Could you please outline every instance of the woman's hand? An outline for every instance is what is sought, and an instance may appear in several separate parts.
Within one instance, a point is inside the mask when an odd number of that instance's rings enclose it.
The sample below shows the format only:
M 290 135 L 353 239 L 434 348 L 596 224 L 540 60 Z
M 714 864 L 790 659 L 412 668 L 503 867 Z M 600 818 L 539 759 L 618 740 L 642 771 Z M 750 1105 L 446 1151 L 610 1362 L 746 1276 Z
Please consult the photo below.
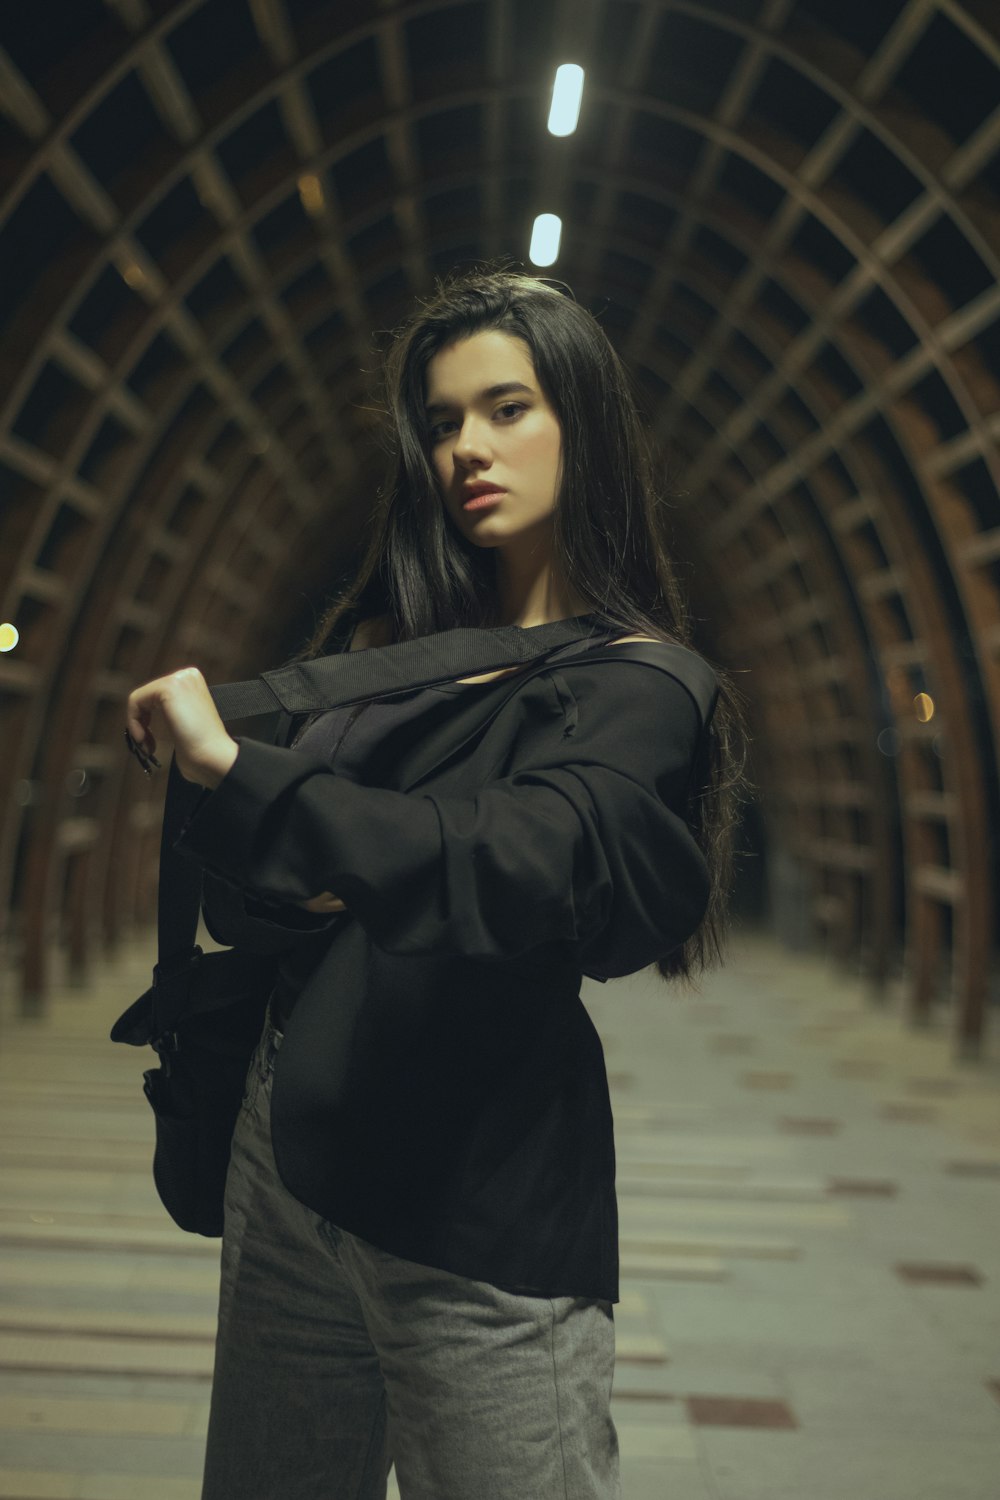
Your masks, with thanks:
M 157 740 L 151 726 L 162 718 L 168 736 L 172 736 L 177 766 L 184 779 L 211 788 L 217 786 L 237 758 L 239 747 L 228 733 L 219 715 L 202 673 L 197 667 L 187 667 L 135 689 L 129 696 L 127 704 L 127 732 L 147 756 L 155 755 Z
M 325 892 L 316 897 L 296 904 L 303 909 L 310 912 L 322 913 L 346 910 L 344 902 L 329 892 Z
M 150 725 L 161 716 L 174 740 L 174 753 L 180 773 L 186 780 L 212 788 L 218 785 L 237 758 L 239 746 L 227 733 L 200 669 L 188 667 L 137 688 L 128 696 L 127 731 L 145 755 L 153 756 L 158 743 Z M 329 891 L 295 904 L 308 912 L 327 913 L 346 910 L 345 903 Z

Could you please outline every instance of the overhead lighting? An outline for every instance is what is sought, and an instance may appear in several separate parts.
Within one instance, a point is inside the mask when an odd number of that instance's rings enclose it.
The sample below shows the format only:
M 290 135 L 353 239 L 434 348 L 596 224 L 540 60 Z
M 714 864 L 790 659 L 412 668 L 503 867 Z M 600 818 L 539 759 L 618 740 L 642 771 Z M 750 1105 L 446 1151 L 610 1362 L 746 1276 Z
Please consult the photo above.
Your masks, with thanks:
M 6 652 L 12 650 L 17 646 L 19 639 L 19 633 L 17 629 L 12 623 L 5 622 L 0 625 L 0 652 Z
M 567 136 L 576 130 L 580 113 L 584 76 L 584 69 L 577 64 L 567 63 L 559 66 L 556 71 L 548 122 L 548 131 L 557 136 Z
M 534 221 L 529 251 L 529 257 L 532 263 L 541 267 L 551 266 L 558 257 L 562 225 L 559 217 L 553 214 L 540 214 Z

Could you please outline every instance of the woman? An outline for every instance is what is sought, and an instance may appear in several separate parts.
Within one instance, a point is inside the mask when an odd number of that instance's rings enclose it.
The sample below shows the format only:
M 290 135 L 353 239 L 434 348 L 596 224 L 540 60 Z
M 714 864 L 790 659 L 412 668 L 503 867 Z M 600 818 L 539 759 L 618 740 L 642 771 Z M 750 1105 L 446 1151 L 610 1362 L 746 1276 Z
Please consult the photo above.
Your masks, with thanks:
M 691 650 L 676 583 L 657 529 L 652 471 L 626 375 L 598 323 L 572 299 L 533 277 L 489 269 L 451 280 L 396 335 L 385 360 L 393 464 L 358 578 L 330 610 L 303 656 L 350 649 L 378 647 L 469 627 L 565 625 L 569 645 L 552 657 L 314 714 L 290 745 L 229 737 L 197 668 L 140 687 L 129 697 L 128 730 L 151 753 L 157 715 L 169 725 L 181 774 L 207 789 L 176 848 L 205 867 L 205 919 L 216 940 L 279 958 L 268 1023 L 250 1073 L 227 1184 L 222 1294 L 203 1500 L 376 1500 L 394 1460 L 403 1500 L 606 1500 L 619 1494 L 617 1437 L 610 1414 L 617 1256 L 612 1127 L 602 1049 L 578 994 L 583 973 L 602 979 L 655 964 L 662 978 L 685 978 L 719 956 L 730 869 L 729 838 L 743 782 L 741 708 L 731 685 Z

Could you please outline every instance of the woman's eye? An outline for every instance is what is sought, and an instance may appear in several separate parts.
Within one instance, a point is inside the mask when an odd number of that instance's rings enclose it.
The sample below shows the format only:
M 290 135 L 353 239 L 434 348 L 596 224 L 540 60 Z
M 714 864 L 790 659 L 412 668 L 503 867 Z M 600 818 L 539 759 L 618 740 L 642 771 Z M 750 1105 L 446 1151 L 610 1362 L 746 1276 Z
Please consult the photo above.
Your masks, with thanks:
M 448 427 L 453 427 L 457 425 L 452 419 L 443 419 L 430 427 L 429 435 L 432 442 L 442 441 L 447 434 L 441 430 Z M 505 413 L 510 414 L 504 420 L 513 420 L 517 414 L 527 409 L 523 403 L 511 402 L 506 402 L 496 409 L 496 414 Z

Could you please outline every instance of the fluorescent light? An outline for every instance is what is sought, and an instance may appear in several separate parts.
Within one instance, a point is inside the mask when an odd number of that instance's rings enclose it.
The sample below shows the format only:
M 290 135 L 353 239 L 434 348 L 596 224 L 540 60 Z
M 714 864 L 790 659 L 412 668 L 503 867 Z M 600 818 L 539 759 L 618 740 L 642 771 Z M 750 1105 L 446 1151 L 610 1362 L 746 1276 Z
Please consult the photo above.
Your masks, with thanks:
M 539 266 L 551 266 L 558 257 L 562 224 L 559 217 L 553 214 L 540 214 L 534 221 L 529 252 L 529 257 L 532 263 Z
M 562 64 L 556 70 L 548 123 L 548 131 L 557 136 L 566 136 L 576 131 L 580 110 L 584 78 L 584 69 L 576 64 Z

